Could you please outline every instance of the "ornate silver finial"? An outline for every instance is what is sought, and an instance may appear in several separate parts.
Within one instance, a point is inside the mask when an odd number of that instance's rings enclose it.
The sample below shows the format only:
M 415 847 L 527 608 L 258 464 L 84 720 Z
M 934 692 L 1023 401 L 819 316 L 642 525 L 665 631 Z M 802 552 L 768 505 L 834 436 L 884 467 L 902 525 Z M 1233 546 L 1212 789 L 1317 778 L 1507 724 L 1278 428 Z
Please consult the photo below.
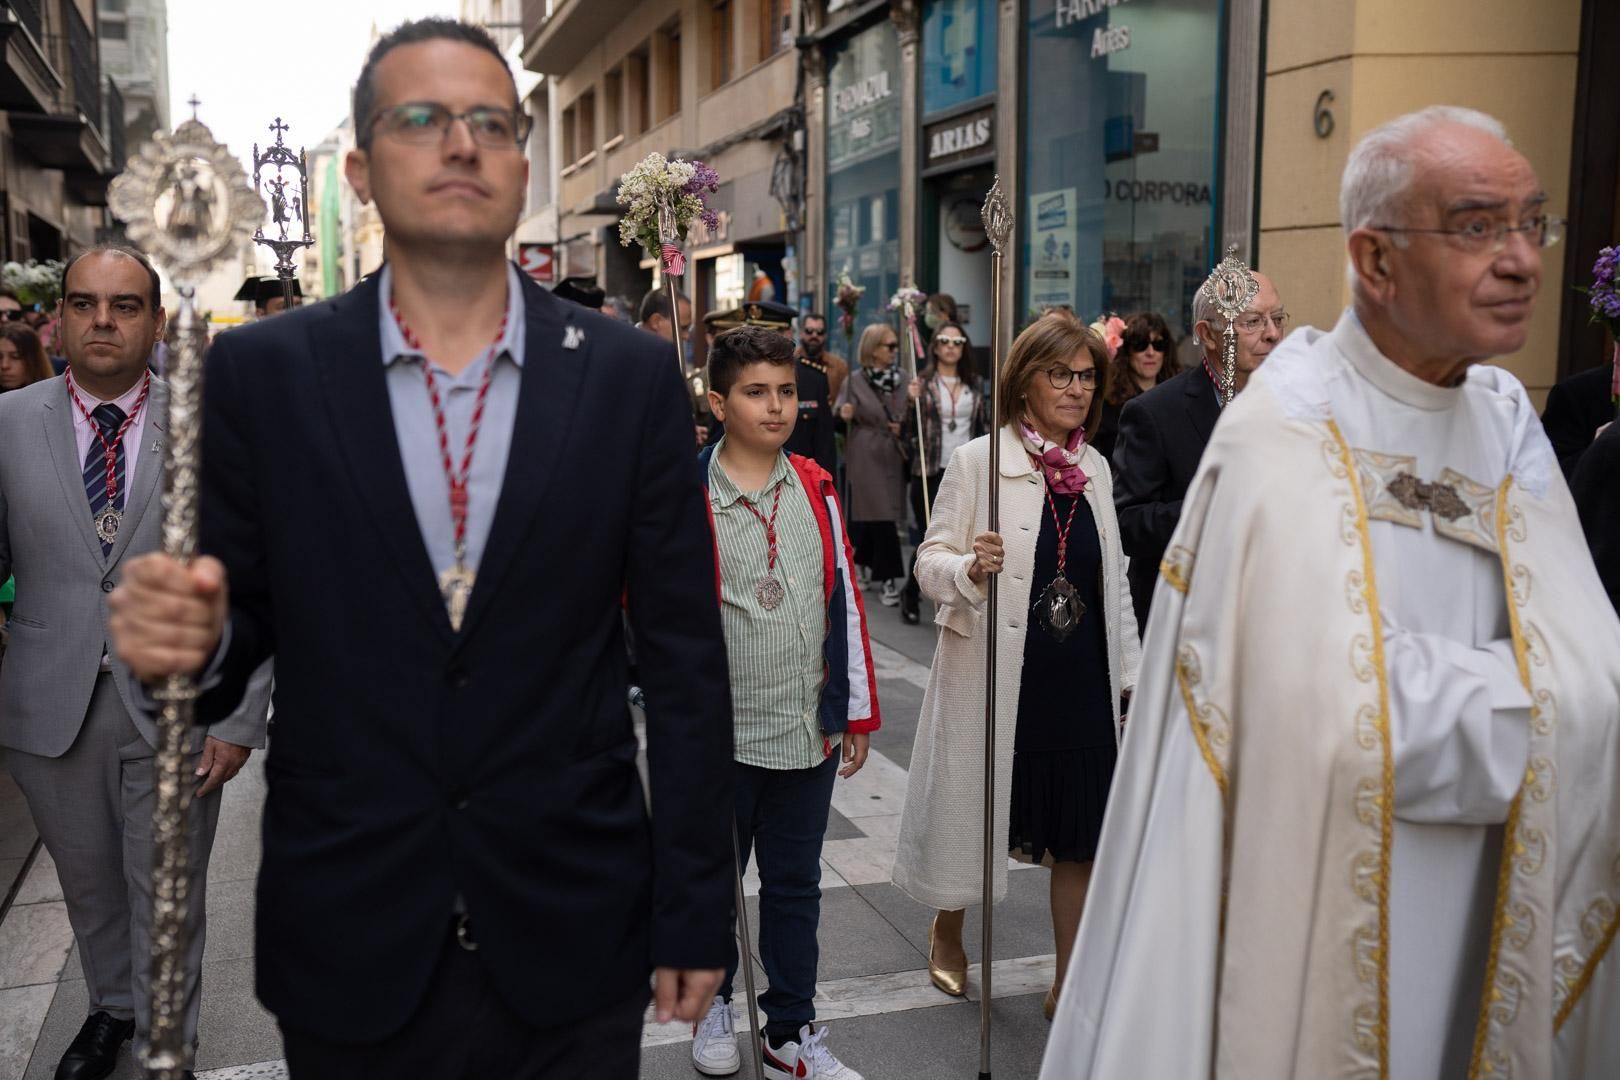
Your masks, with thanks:
M 110 184 L 109 207 L 125 225 L 129 238 L 167 272 L 177 285 L 195 283 L 219 262 L 237 254 L 241 244 L 265 213 L 264 203 L 253 190 L 239 161 L 198 120 L 187 120 L 173 134 L 158 133 L 129 160 L 125 171 Z
M 275 267 L 288 308 L 292 306 L 297 268 L 292 256 L 299 248 L 314 245 L 309 226 L 308 171 L 305 153 L 302 148 L 295 154 L 285 145 L 283 135 L 290 129 L 278 116 L 268 128 L 276 135 L 275 143 L 261 153 L 256 142 L 253 147 L 252 169 L 255 194 L 266 188 L 270 194 L 270 221 L 279 231 L 278 236 L 266 237 L 261 223 L 252 236 L 256 243 L 268 247 L 276 256 Z
M 982 210 L 982 219 L 986 235 L 996 255 L 1005 256 L 1013 229 L 1013 218 L 997 174 L 986 197 Z
M 1235 394 L 1236 354 L 1236 321 L 1247 309 L 1259 292 L 1260 286 L 1247 265 L 1239 258 L 1237 244 L 1228 245 L 1226 256 L 1215 268 L 1203 286 L 1226 322 L 1223 334 L 1223 371 L 1217 388 L 1221 396 L 1223 406 L 1230 403 Z
M 1232 322 L 1242 315 L 1258 294 L 1260 286 L 1247 265 L 1239 257 L 1237 244 L 1233 244 L 1228 247 L 1225 257 L 1207 279 L 1206 286 L 1219 311 L 1228 322 Z

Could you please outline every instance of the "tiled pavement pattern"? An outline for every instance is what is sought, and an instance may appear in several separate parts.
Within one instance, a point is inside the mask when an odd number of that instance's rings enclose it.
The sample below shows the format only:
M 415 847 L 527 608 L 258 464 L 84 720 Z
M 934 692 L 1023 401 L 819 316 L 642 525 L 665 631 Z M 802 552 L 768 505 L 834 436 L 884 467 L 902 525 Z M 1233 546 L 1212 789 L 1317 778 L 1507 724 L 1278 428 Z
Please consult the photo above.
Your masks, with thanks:
M 943 996 L 927 982 L 925 949 L 929 913 L 888 883 L 913 735 L 935 640 L 931 625 L 905 627 L 894 610 L 879 607 L 873 594 L 870 610 L 884 723 L 865 771 L 837 786 L 824 849 L 819 1014 L 830 1026 L 829 1045 L 870 1080 L 971 1078 L 978 1076 L 978 976 L 975 964 L 969 1002 Z M 280 1080 L 286 1076 L 276 1024 L 252 996 L 253 879 L 259 858 L 259 809 L 263 795 L 262 755 L 256 755 L 247 770 L 227 787 L 207 888 L 209 932 L 204 964 L 199 1077 L 203 1080 Z M 85 1016 L 84 984 L 50 860 L 42 850 L 35 856 L 0 927 L 0 1080 L 50 1080 L 57 1059 Z M 1011 876 L 1009 899 L 996 909 L 994 1075 L 1000 1080 L 1033 1080 L 1048 1030 L 1039 1008 L 1053 969 L 1044 872 L 1022 868 Z M 643 1033 L 643 1080 L 687 1080 L 698 1075 L 689 1063 L 689 1026 L 648 1024 Z M 6 872 L 17 873 L 34 845 L 8 827 L 9 780 L 0 774 L 0 899 Z M 113 1080 L 137 1080 L 142 1075 L 126 1051 Z M 977 956 L 978 914 L 969 917 L 967 951 Z M 758 886 L 750 869 L 744 887 L 752 898 Z M 740 1078 L 753 1075 L 746 1059 Z

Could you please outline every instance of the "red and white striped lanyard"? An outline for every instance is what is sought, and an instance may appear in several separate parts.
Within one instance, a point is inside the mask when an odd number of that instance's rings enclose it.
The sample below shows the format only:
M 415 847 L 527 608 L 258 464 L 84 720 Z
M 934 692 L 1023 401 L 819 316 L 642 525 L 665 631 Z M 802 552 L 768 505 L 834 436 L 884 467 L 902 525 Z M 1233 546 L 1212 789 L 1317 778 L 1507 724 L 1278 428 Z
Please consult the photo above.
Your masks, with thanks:
M 458 568 L 465 565 L 470 469 L 492 380 L 498 349 L 506 331 L 511 309 L 504 313 L 494 338 L 485 355 L 486 365 L 481 377 L 459 471 L 455 469 L 451 454 L 446 418 L 432 363 L 417 337 L 405 322 L 391 293 L 388 302 L 390 311 L 407 345 L 422 356 L 425 380 L 437 430 L 443 468 L 447 480 L 454 535 L 455 560 Z
M 739 501 L 765 526 L 767 542 L 768 572 L 773 571 L 778 557 L 778 537 L 776 525 L 784 482 L 779 480 L 776 485 L 771 512 L 768 519 L 746 496 L 739 496 Z
M 69 394 L 103 449 L 106 468 L 106 490 L 109 507 L 115 507 L 118 487 L 116 472 L 117 451 L 126 433 L 136 421 L 150 390 L 151 374 L 148 370 L 144 377 L 141 391 L 113 438 L 109 441 L 79 396 L 70 369 L 63 372 Z
M 1066 564 L 1067 546 L 1078 506 L 1083 494 L 1076 492 L 1065 522 L 1060 522 L 1053 492 L 1048 484 L 1046 492 L 1046 498 L 1057 532 L 1058 545 L 1057 556 L 1057 577 L 1066 579 Z

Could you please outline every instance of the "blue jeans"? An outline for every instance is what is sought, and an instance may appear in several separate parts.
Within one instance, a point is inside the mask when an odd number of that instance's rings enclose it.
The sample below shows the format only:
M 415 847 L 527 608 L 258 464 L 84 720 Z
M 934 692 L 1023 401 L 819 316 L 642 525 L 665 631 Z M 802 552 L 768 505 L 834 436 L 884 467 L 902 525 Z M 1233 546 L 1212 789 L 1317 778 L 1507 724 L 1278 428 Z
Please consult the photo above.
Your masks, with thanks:
M 819 949 L 817 937 L 820 902 L 820 856 L 839 759 L 837 752 L 820 765 L 803 770 L 776 770 L 736 764 L 736 824 L 741 857 L 745 866 L 751 849 L 755 849 L 761 883 L 757 932 L 761 959 L 770 987 L 758 1000 L 767 1018 L 766 1034 L 780 1036 L 792 1035 L 813 1019 Z M 722 996 L 729 1000 L 739 962 L 734 937 Z

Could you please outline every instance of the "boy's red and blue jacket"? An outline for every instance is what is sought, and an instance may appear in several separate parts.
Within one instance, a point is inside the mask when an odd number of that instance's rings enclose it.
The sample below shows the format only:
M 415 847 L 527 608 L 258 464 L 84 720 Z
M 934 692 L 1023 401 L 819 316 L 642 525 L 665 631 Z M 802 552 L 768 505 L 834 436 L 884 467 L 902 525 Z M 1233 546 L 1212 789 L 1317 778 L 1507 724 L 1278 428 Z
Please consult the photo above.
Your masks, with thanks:
M 829 737 L 845 732 L 868 733 L 880 728 L 880 713 L 862 595 L 854 580 L 852 551 L 832 477 L 812 459 L 788 453 L 788 460 L 807 494 L 821 534 L 828 629 L 823 650 L 825 679 L 819 706 L 821 729 Z M 711 444 L 698 455 L 700 474 L 705 496 L 708 492 L 710 467 L 715 447 Z M 716 549 L 716 586 L 718 599 L 720 586 L 720 555 Z M 705 503 L 713 533 L 713 509 L 706 496 Z

